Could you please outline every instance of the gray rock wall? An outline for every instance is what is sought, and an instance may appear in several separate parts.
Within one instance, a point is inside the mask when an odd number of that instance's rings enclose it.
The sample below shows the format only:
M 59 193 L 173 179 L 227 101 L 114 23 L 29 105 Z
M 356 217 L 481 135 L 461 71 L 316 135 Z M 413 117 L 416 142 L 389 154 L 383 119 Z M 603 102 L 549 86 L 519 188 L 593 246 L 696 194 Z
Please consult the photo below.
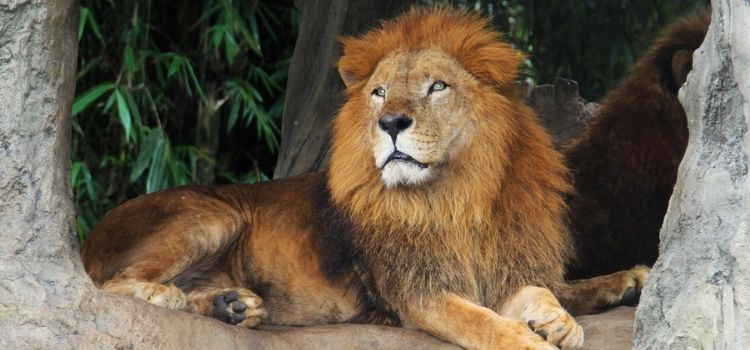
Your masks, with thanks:
M 694 68 L 679 95 L 686 110 L 691 139 L 681 165 L 677 182 L 661 232 L 660 256 L 649 279 L 636 314 L 635 349 L 747 349 L 750 343 L 750 234 L 748 227 L 750 216 L 750 183 L 748 177 L 750 138 L 747 127 L 750 120 L 750 0 L 714 0 L 712 23 L 705 41 L 694 57 Z

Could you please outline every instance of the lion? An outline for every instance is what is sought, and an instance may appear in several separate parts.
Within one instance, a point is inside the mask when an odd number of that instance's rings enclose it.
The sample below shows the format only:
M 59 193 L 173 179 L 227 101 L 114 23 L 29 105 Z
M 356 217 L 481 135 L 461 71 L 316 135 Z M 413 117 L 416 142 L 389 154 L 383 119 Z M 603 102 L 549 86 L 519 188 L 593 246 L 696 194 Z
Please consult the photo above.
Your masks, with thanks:
M 678 167 L 687 147 L 688 135 L 686 115 L 677 97 L 677 92 L 685 81 L 692 66 L 692 54 L 702 43 L 710 23 L 710 8 L 680 19 L 660 33 L 647 53 L 637 61 L 629 75 L 611 92 L 604 98 L 592 121 L 577 140 L 568 145 L 564 152 L 566 162 L 573 172 L 573 182 L 576 194 L 569 197 L 571 229 L 576 248 L 576 257 L 569 266 L 568 278 L 586 278 L 616 271 L 639 264 L 652 265 L 658 256 L 659 233 L 676 180 Z
M 564 222 L 564 197 L 571 189 L 561 157 L 523 99 L 514 82 L 521 56 L 478 16 L 446 8 L 414 9 L 359 37 L 342 39 L 344 53 L 337 65 L 346 87 L 346 101 L 334 121 L 331 160 L 327 171 L 250 185 L 184 186 L 138 197 L 110 211 L 92 231 L 82 251 L 83 262 L 94 283 L 107 292 L 134 297 L 167 308 L 209 316 L 234 325 L 254 327 L 261 323 L 284 325 L 308 325 L 349 322 L 387 324 L 415 328 L 468 349 L 576 349 L 583 344 L 583 331 L 563 305 L 576 314 L 630 301 L 642 286 L 649 270 L 637 268 L 570 284 L 563 283 L 564 266 L 569 252 L 569 238 Z

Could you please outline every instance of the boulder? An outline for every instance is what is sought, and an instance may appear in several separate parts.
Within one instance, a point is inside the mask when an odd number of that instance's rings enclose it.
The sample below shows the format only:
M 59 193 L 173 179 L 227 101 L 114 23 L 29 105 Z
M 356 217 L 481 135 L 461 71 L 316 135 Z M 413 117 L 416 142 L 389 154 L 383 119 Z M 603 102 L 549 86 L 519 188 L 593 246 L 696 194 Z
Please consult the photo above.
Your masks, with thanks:
M 636 313 L 635 349 L 746 349 L 750 335 L 750 233 L 747 226 L 750 221 L 750 183 L 748 175 L 750 140 L 748 125 L 750 120 L 750 3 L 746 0 L 712 1 L 712 22 L 703 45 L 694 54 L 693 69 L 678 95 L 686 111 L 690 136 L 686 153 L 680 166 L 677 181 L 660 235 L 660 255 L 652 271 Z

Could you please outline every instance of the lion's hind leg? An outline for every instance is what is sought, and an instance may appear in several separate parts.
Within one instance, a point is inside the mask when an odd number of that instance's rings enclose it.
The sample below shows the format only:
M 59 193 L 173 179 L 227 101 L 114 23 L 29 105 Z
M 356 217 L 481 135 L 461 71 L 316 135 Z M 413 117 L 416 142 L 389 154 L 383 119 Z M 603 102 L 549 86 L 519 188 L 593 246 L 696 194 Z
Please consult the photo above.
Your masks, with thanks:
M 186 295 L 176 286 L 127 278 L 123 279 L 119 278 L 115 278 L 104 283 L 101 288 L 110 293 L 134 297 L 165 308 L 176 310 L 183 310 L 186 305 Z
M 206 316 L 213 317 L 226 323 L 242 326 L 250 328 L 257 326 L 267 315 L 262 299 L 250 290 L 243 288 L 233 288 L 203 287 L 192 291 L 187 296 L 187 310 L 191 312 Z
M 219 271 L 231 271 L 231 267 L 227 266 L 226 257 L 233 249 L 232 245 L 240 234 L 248 230 L 248 218 L 211 189 L 193 186 L 163 191 L 133 199 L 108 213 L 91 233 L 82 251 L 84 264 L 94 283 L 107 292 L 134 297 L 169 309 L 186 310 L 189 299 L 186 292 L 195 290 L 205 285 L 207 281 L 215 285 L 225 286 L 230 285 Z
M 643 287 L 650 271 L 647 266 L 637 266 L 631 269 L 588 279 L 569 281 L 555 293 L 565 307 L 575 315 L 587 314 L 600 312 L 612 307 L 623 305 L 634 306 L 638 301 Z

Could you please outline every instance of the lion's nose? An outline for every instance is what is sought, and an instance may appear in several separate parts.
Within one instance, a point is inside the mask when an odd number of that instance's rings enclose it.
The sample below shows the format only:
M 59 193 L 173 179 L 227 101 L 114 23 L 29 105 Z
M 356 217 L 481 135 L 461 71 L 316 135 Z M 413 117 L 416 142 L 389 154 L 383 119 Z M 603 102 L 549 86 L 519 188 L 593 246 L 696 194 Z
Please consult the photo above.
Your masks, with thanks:
M 412 120 L 403 114 L 387 114 L 378 121 L 379 127 L 390 135 L 394 142 L 395 142 L 397 135 L 402 131 L 408 128 L 412 124 Z

